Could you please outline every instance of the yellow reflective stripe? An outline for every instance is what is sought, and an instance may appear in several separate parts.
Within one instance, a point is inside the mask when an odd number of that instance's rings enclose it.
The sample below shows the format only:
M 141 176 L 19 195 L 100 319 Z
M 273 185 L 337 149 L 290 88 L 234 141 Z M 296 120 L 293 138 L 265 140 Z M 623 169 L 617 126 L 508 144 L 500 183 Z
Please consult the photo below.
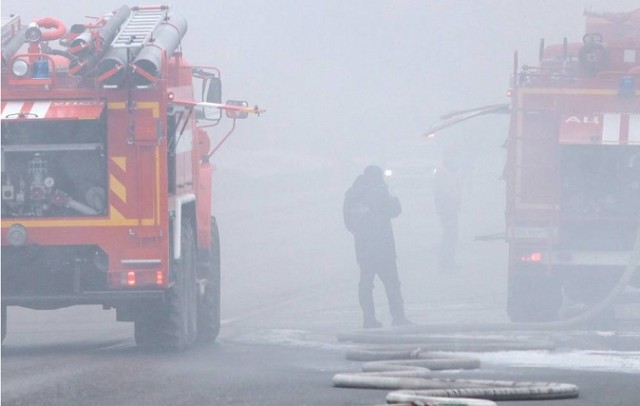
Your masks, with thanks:
M 126 157 L 111 157 L 111 160 L 124 172 L 126 172 L 126 166 L 127 162 L 126 161 Z
M 137 109 L 152 109 L 152 116 L 157 119 L 160 115 L 160 103 L 151 101 L 147 101 L 145 102 L 137 102 L 135 105 Z M 108 108 L 112 110 L 121 110 L 126 108 L 126 104 L 123 102 L 108 102 Z
M 118 220 L 125 220 L 125 218 L 114 206 L 110 206 L 110 209 L 111 219 Z
M 114 207 L 110 205 L 110 218 L 92 219 L 57 219 L 53 220 L 43 219 L 38 220 L 28 219 L 21 219 L 18 221 L 13 219 L 1 220 L 1 228 L 8 228 L 15 224 L 20 224 L 28 228 L 39 228 L 86 227 L 109 226 L 137 226 L 141 225 L 145 226 L 154 225 L 155 219 L 127 219 Z
M 121 110 L 126 108 L 126 106 L 125 102 L 109 102 L 108 104 L 108 108 L 112 110 Z
M 159 103 L 157 102 L 138 102 L 135 106 L 139 109 L 151 109 L 153 118 L 158 118 L 160 114 L 159 113 Z
M 156 147 L 156 203 L 156 210 L 155 217 L 156 225 L 160 225 L 160 160 L 159 147 Z
M 110 187 L 111 191 L 119 197 L 122 202 L 127 203 L 127 192 L 126 188 L 114 175 L 110 174 Z

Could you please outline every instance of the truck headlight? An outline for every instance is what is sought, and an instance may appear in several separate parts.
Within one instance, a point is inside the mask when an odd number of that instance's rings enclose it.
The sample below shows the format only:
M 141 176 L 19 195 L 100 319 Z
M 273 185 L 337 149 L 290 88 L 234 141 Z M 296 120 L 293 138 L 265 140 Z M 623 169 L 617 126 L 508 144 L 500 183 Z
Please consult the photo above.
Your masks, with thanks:
M 12 67 L 12 71 L 15 76 L 19 77 L 23 77 L 28 73 L 29 69 L 29 65 L 26 60 L 21 59 L 17 59 L 13 62 Z

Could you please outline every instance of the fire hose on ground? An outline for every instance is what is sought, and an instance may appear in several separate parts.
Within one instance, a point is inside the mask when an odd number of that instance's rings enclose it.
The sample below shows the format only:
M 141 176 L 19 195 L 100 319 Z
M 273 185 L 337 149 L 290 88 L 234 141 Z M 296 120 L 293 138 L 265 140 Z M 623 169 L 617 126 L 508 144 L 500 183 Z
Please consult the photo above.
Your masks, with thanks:
M 343 334 L 338 336 L 339 340 L 357 343 L 383 345 L 385 346 L 351 350 L 347 352 L 347 359 L 365 362 L 360 373 L 341 373 L 333 376 L 333 385 L 339 387 L 387 389 L 392 391 L 386 397 L 387 403 L 408 405 L 435 406 L 453 405 L 460 406 L 495 406 L 494 401 L 519 400 L 544 400 L 574 398 L 579 396 L 579 390 L 576 385 L 564 383 L 502 381 L 498 380 L 454 379 L 433 378 L 432 371 L 470 369 L 479 368 L 481 362 L 474 358 L 443 355 L 439 352 L 468 351 L 524 350 L 549 350 L 554 348 L 554 344 L 545 340 L 509 340 L 493 337 L 478 338 L 424 335 L 435 332 L 544 331 L 559 330 L 577 326 L 600 314 L 611 306 L 634 276 L 640 260 L 640 226 L 637 232 L 633 251 L 622 276 L 609 294 L 600 302 L 580 314 L 564 320 L 540 323 L 448 325 L 411 326 L 384 331 Z
M 365 362 L 362 366 L 362 372 L 336 374 L 333 378 L 333 385 L 339 387 L 383 389 L 392 390 L 386 397 L 387 402 L 411 405 L 422 405 L 495 406 L 494 400 L 564 399 L 578 397 L 578 389 L 575 385 L 562 383 L 504 381 L 500 380 L 448 379 L 433 376 L 432 371 L 457 370 L 467 370 L 479 368 L 481 363 L 477 358 L 445 355 L 440 352 L 463 351 L 493 351 L 497 349 L 528 350 L 554 349 L 553 343 L 542 340 L 521 341 L 517 340 L 506 340 L 493 337 L 479 338 L 411 335 L 397 337 L 401 343 L 389 346 L 348 350 L 346 359 Z M 363 334 L 370 342 L 387 336 L 379 336 L 372 334 Z

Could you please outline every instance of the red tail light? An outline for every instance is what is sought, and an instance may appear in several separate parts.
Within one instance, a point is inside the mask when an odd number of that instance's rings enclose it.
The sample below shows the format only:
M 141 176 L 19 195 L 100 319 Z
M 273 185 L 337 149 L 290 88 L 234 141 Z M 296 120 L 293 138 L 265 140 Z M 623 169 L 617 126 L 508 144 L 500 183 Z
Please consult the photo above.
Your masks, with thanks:
M 127 277 L 126 284 L 129 286 L 135 286 L 136 284 L 136 276 L 135 272 L 131 271 L 127 272 Z
M 524 262 L 540 262 L 542 259 L 542 254 L 538 252 L 534 252 L 536 253 L 532 253 L 529 255 L 521 257 L 521 260 Z
M 128 270 L 109 273 L 109 284 L 112 288 L 127 287 L 160 286 L 164 286 L 166 282 L 165 272 L 161 270 L 149 269 L 143 270 Z

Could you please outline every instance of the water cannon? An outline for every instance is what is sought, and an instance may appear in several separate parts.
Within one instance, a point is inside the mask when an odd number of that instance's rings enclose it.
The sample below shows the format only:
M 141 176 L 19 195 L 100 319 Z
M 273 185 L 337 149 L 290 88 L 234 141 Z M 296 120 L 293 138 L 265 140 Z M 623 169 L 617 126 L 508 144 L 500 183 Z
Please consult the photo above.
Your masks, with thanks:
M 41 41 L 42 37 L 42 32 L 36 22 L 31 22 L 28 26 L 25 32 L 24 37 L 25 35 L 25 40 L 30 43 L 38 43 Z
M 3 35 L 2 64 L 3 68 L 10 64 L 10 78 L 20 80 L 27 79 L 46 80 L 40 83 L 49 83 L 45 81 L 51 80 L 51 67 L 55 66 L 53 57 L 42 50 L 48 48 L 46 45 L 41 48 L 41 43 L 56 40 L 62 38 L 66 32 L 66 25 L 61 21 L 52 17 L 36 18 L 25 27 L 20 27 L 18 22 L 18 30 L 7 28 L 3 22 Z M 14 56 L 25 43 L 29 44 L 28 52 L 31 56 L 24 55 Z M 33 57 L 34 54 L 38 54 L 38 57 Z
M 26 41 L 32 44 L 38 44 L 41 42 L 46 42 L 56 40 L 62 38 L 67 31 L 66 26 L 61 20 L 50 17 L 45 17 L 36 19 L 28 25 L 25 35 Z M 42 30 L 46 28 L 46 32 Z

